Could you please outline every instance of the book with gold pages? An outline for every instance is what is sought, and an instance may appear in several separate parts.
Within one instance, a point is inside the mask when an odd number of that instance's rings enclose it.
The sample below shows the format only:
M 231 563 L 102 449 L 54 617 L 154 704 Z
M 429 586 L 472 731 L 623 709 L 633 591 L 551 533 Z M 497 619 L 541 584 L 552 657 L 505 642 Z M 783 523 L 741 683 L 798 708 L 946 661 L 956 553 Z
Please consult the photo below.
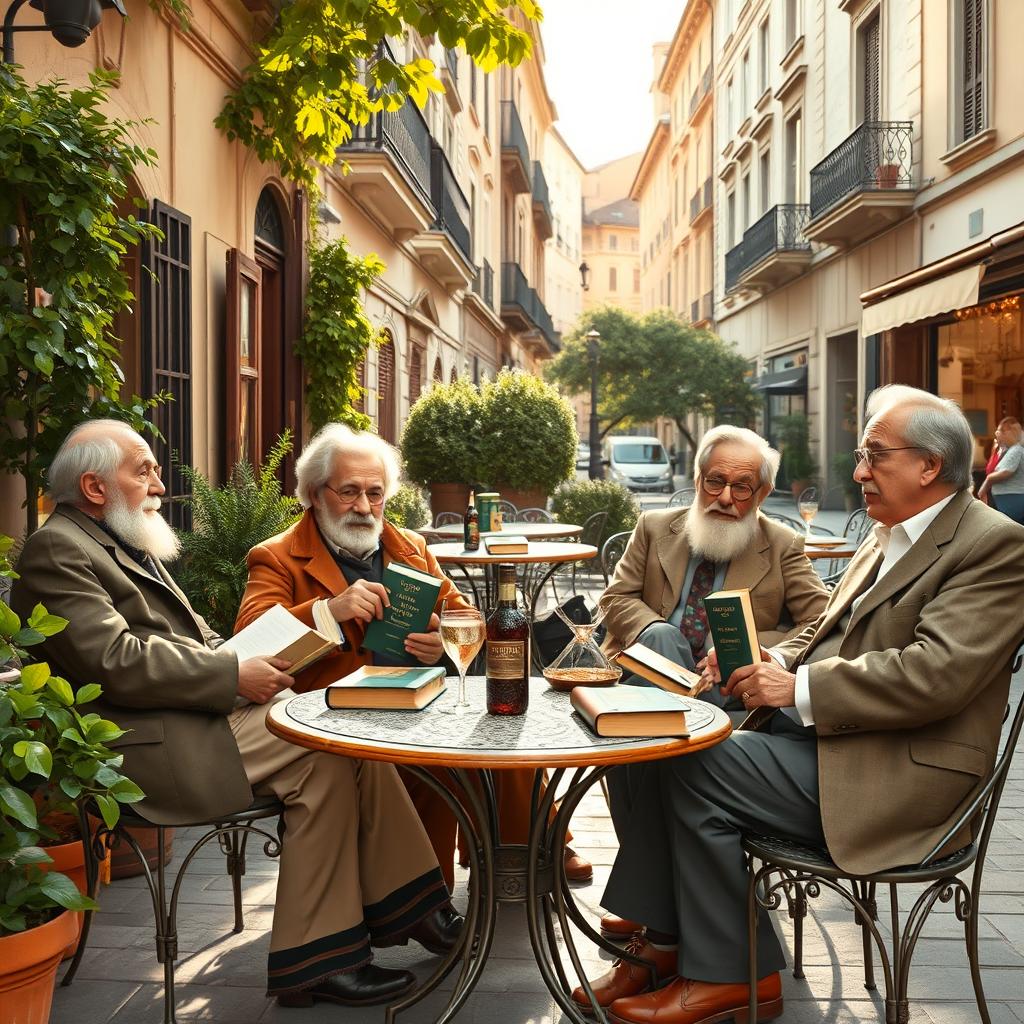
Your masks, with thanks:
M 493 536 L 484 536 L 483 541 L 488 553 L 492 555 L 519 554 L 528 554 L 528 539 L 523 536 L 502 534 Z
M 291 674 L 297 673 L 343 644 L 344 640 L 339 624 L 329 615 L 314 615 L 316 629 L 308 626 L 277 603 L 224 643 L 220 648 L 234 651 L 240 661 L 255 657 L 279 657 L 291 663 L 287 671 Z
M 715 592 L 704 598 L 704 607 L 719 666 L 722 682 L 726 683 L 736 669 L 761 661 L 760 648 L 748 589 Z
M 687 704 L 684 698 L 657 689 L 619 684 L 605 688 L 577 687 L 571 691 L 570 700 L 572 706 L 597 735 L 607 737 L 689 736 L 686 719 Z
M 428 705 L 446 689 L 445 670 L 442 666 L 414 667 L 361 666 L 358 670 L 327 686 L 325 692 L 326 705 L 333 709 L 361 709 L 418 710 Z
M 617 654 L 613 659 L 625 670 L 638 675 L 666 691 L 685 696 L 695 697 L 709 688 L 710 684 L 702 683 L 699 675 L 659 653 L 637 642 Z

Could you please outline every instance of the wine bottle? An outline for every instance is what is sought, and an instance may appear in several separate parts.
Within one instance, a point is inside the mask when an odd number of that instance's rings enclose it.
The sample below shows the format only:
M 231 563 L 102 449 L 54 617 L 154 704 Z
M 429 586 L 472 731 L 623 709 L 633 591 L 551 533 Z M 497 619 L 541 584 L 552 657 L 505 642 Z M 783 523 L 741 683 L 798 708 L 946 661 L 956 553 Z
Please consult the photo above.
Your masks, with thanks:
M 464 540 L 464 549 L 468 551 L 475 551 L 479 549 L 480 543 L 479 516 L 474 503 L 474 492 L 471 490 L 468 506 L 463 518 Z
M 502 563 L 499 567 L 499 601 L 487 620 L 486 657 L 486 696 L 488 713 L 494 715 L 520 715 L 526 712 L 529 699 L 530 651 L 530 625 L 528 615 L 517 605 L 516 566 Z

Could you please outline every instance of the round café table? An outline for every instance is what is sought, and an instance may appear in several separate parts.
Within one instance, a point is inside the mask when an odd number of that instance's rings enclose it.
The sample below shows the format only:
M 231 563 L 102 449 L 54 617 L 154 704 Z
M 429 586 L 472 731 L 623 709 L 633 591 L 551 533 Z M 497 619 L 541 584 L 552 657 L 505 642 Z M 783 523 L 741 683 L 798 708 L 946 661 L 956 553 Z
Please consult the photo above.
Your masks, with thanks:
M 388 1024 L 435 989 L 452 970 L 459 969 L 451 997 L 435 1024 L 446 1024 L 456 1016 L 477 983 L 490 953 L 499 904 L 525 902 L 531 947 L 545 983 L 570 1022 L 587 1024 L 588 1020 L 574 1003 L 555 929 L 556 921 L 573 969 L 592 1002 L 594 1019 L 606 1024 L 607 1018 L 595 1002 L 569 924 L 613 955 L 643 962 L 602 938 L 577 907 L 565 876 L 562 852 L 570 816 L 588 789 L 616 766 L 688 754 L 722 742 L 732 730 L 727 714 L 712 704 L 685 698 L 689 738 L 608 738 L 596 736 L 571 708 L 568 694 L 551 691 L 543 680 L 532 678 L 528 713 L 513 717 L 489 716 L 484 709 L 484 677 L 472 676 L 466 682 L 477 709 L 459 717 L 442 711 L 456 700 L 457 685 L 453 685 L 423 711 L 333 710 L 326 708 L 323 691 L 314 691 L 277 702 L 266 719 L 269 730 L 282 739 L 313 750 L 400 765 L 443 796 L 468 839 L 471 868 L 466 924 L 454 948 L 421 987 L 386 1010 Z M 526 767 L 534 769 L 529 844 L 502 844 L 491 770 Z M 574 770 L 556 813 L 552 814 L 556 789 L 566 770 Z M 553 771 L 542 794 L 543 770 Z
M 547 540 L 552 541 L 563 540 L 578 537 L 582 532 L 582 526 L 568 523 L 552 522 L 540 522 L 532 523 L 510 522 L 505 524 L 502 531 L 481 532 L 481 538 L 504 535 L 525 537 L 529 541 Z M 422 527 L 415 531 L 433 542 L 460 541 L 464 537 L 462 524 L 456 523 L 435 527 Z

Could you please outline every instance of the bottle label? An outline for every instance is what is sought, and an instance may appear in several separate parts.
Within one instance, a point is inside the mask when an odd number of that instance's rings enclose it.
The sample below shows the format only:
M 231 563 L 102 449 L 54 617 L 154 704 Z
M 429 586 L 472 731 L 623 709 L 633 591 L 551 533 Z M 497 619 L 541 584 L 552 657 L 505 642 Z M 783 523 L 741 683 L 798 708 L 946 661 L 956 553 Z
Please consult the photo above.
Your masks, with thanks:
M 499 585 L 499 601 L 516 602 L 516 586 L 515 582 L 501 582 Z
M 488 640 L 486 646 L 486 676 L 491 679 L 522 679 L 528 675 L 526 668 L 526 642 L 521 640 L 500 640 L 492 641 Z

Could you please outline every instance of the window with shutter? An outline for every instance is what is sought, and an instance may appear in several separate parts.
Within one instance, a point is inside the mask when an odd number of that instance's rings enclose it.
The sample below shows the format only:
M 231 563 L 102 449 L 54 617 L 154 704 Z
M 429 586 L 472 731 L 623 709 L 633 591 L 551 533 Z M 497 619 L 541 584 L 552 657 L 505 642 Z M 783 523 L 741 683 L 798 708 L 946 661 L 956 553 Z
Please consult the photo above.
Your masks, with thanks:
M 167 518 L 173 527 L 191 528 L 191 515 L 187 501 L 189 490 L 181 467 L 192 464 L 192 371 L 191 268 L 191 219 L 183 213 L 159 201 L 154 202 L 147 218 L 162 231 L 162 240 L 150 239 L 143 246 L 143 262 L 149 272 L 142 274 L 142 378 L 145 397 L 165 391 L 173 395 L 173 400 L 158 405 L 149 415 L 162 436 L 152 439 L 154 453 L 163 468 L 164 499 Z
M 860 39 L 862 78 L 861 85 L 860 110 L 862 122 L 876 122 L 881 119 L 880 98 L 881 89 L 880 20 L 877 14 L 860 29 Z
M 358 397 L 352 403 L 352 407 L 355 412 L 361 413 L 365 413 L 365 395 L 364 391 L 366 382 L 366 362 L 365 355 L 358 365 L 356 375 L 360 390 Z
M 986 50 L 984 9 L 986 0 L 962 0 L 961 23 L 962 53 L 960 62 L 962 90 L 961 95 L 962 114 L 958 141 L 966 141 L 986 128 L 985 93 L 985 58 Z
M 227 337 L 225 375 L 226 393 L 226 458 L 228 469 L 243 458 L 253 466 L 258 465 L 262 457 L 262 403 L 261 382 L 262 360 L 262 271 L 257 263 L 235 248 L 227 252 L 226 304 L 227 308 Z
M 383 340 L 378 350 L 378 405 L 377 426 L 379 435 L 389 442 L 394 444 L 395 436 L 395 391 L 396 363 L 394 343 L 390 333 L 385 332 Z
M 410 361 L 409 380 L 409 397 L 410 407 L 420 397 L 422 390 L 422 357 L 419 347 L 412 346 Z

